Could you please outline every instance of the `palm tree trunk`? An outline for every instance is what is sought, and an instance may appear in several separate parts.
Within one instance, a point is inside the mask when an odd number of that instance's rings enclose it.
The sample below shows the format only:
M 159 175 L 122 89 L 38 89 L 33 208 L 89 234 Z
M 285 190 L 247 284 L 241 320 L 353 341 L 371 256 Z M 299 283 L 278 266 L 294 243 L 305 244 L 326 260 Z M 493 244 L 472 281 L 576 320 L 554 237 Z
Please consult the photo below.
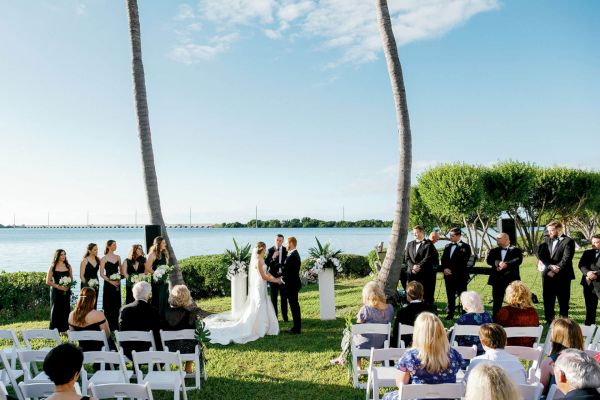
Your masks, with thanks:
M 410 123 L 402 71 L 391 23 L 388 6 L 386 0 L 376 0 L 376 9 L 379 29 L 382 39 L 384 52 L 387 63 L 395 105 L 399 139 L 399 170 L 397 184 L 397 198 L 389 246 L 381 269 L 377 279 L 380 283 L 384 284 L 386 297 L 393 303 L 397 301 L 397 287 L 400 276 L 400 271 L 407 239 L 409 216 L 409 207 L 411 176 L 412 150 Z
M 163 219 L 154 160 L 145 82 L 145 77 L 142 59 L 140 26 L 137 0 L 126 0 L 132 53 L 132 70 L 134 99 L 139 139 L 142 156 L 143 173 L 151 225 L 158 225 L 162 227 L 163 236 L 167 241 L 169 253 L 175 269 L 170 278 L 171 285 L 184 284 L 182 274 L 168 236 L 167 230 Z

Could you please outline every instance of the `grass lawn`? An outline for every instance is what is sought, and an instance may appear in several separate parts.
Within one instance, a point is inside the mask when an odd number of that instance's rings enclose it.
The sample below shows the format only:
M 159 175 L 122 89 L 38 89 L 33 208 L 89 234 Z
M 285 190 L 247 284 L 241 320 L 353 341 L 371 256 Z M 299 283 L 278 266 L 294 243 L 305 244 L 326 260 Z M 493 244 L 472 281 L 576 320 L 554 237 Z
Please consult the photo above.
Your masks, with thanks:
M 329 360 L 338 354 L 345 315 L 356 315 L 360 306 L 362 286 L 371 278 L 338 280 L 336 286 L 337 321 L 319 321 L 318 287 L 314 285 L 303 288 L 300 294 L 303 322 L 303 335 L 289 335 L 269 336 L 246 345 L 209 346 L 207 353 L 208 363 L 208 380 L 200 391 L 192 391 L 188 393 L 190 399 L 363 399 L 365 390 L 355 390 L 348 380 L 346 367 L 330 366 Z M 40 316 L 33 313 L 20 316 L 17 320 L 0 323 L 0 329 L 16 329 L 45 328 L 49 325 L 47 312 Z M 582 290 L 579 281 L 581 275 L 575 266 L 577 279 L 572 282 L 570 316 L 579 322 L 583 322 L 585 311 Z M 541 279 L 535 268 L 533 258 L 526 258 L 521 270 L 522 280 L 528 284 L 541 300 Z M 487 285 L 487 276 L 477 276 L 469 285 L 469 289 L 482 293 L 486 309 L 491 310 L 491 287 Z M 199 301 L 199 306 L 213 313 L 230 309 L 230 298 L 217 298 Z M 443 280 L 438 273 L 436 300 L 439 311 L 446 307 Z M 173 396 L 168 392 L 155 392 L 155 399 L 169 399 Z M 291 327 L 291 322 L 286 323 L 280 322 L 280 328 L 283 332 Z M 536 307 L 542 321 L 544 317 L 541 301 Z M 581 253 L 576 253 L 576 266 Z

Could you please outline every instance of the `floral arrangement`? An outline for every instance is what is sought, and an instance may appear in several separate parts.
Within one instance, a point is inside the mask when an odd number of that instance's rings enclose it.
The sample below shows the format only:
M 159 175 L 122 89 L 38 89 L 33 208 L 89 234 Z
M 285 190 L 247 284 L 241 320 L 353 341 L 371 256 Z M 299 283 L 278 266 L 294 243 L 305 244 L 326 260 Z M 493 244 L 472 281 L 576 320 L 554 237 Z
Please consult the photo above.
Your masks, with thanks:
M 57 285 L 65 287 L 69 290 L 75 287 L 76 285 L 76 281 L 67 276 L 60 278 L 60 279 Z M 62 293 L 66 295 L 66 291 Z
M 136 283 L 145 281 L 146 282 L 150 283 L 150 282 L 152 278 L 152 274 L 147 274 L 141 273 L 139 274 L 131 274 L 127 277 L 126 281 L 126 285 L 129 287 L 133 287 Z
M 89 287 L 97 291 L 99 287 L 99 281 L 96 279 L 93 278 L 89 280 L 88 281 L 87 283 Z
M 167 283 L 169 276 L 173 271 L 174 267 L 166 265 L 159 265 L 155 271 L 154 272 L 152 278 L 155 283 L 160 283 L 164 284 Z
M 109 280 L 114 281 L 120 281 L 122 277 L 121 274 L 117 273 L 116 273 L 109 276 Z
M 249 243 L 242 247 L 240 247 L 234 237 L 233 241 L 234 245 L 234 250 L 225 250 L 224 256 L 226 264 L 228 264 L 227 279 L 230 280 L 235 276 L 245 274 L 247 274 L 248 267 L 251 257 L 251 246 Z
M 332 251 L 329 243 L 322 245 L 316 236 L 317 247 L 309 248 L 309 254 L 310 258 L 309 261 L 312 265 L 310 271 L 317 274 L 324 269 L 329 268 L 334 268 L 338 272 L 343 272 L 342 266 L 337 256 L 343 252 L 339 250 Z

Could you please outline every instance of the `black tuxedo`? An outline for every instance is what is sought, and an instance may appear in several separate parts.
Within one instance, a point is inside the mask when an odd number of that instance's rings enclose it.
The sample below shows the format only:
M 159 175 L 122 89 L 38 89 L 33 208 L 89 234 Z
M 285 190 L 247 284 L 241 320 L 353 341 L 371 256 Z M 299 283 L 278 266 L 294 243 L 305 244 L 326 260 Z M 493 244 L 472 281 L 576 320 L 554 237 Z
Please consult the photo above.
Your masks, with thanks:
M 420 301 L 422 302 L 412 302 L 401 308 L 397 312 L 393 323 L 390 347 L 394 347 L 397 346 L 398 340 L 398 324 L 409 325 L 414 326 L 414 323 L 418 315 L 423 312 L 434 312 L 433 308 L 430 304 Z M 412 344 L 412 334 L 407 335 L 402 335 L 401 338 L 405 343 L 406 348 Z
M 160 338 L 160 333 L 161 323 L 158 310 L 145 301 L 135 300 L 135 301 L 121 308 L 119 319 L 119 331 L 153 331 L 154 339 L 156 346 L 156 350 L 162 350 L 162 344 Z M 147 351 L 149 347 L 148 343 L 126 342 L 122 346 L 125 355 L 131 359 L 131 354 L 132 350 L 139 351 Z
M 435 287 L 436 271 L 438 260 L 438 256 L 437 251 L 431 241 L 424 239 L 420 244 L 417 251 L 417 241 L 413 240 L 406 245 L 405 258 L 407 266 L 408 281 L 418 281 L 424 286 L 424 299 L 428 304 L 433 304 Z M 420 266 L 420 271 L 417 273 L 412 272 L 415 265 Z
M 494 319 L 496 314 L 502 306 L 507 286 L 512 282 L 516 280 L 520 280 L 519 268 L 523 260 L 523 256 L 522 252 L 519 248 L 511 246 L 507 248 L 504 259 L 502 259 L 502 252 L 503 248 L 497 247 L 491 250 L 486 259 L 487 264 L 491 267 L 491 271 L 487 284 L 492 286 L 493 303 L 493 314 Z M 500 271 L 497 269 L 501 261 L 507 262 L 507 267 Z
M 465 242 L 459 241 L 456 245 L 452 243 L 446 245 L 442 254 L 441 265 L 442 270 L 449 269 L 452 274 L 444 277 L 445 285 L 447 294 L 448 308 L 448 315 L 453 318 L 456 306 L 455 301 L 456 296 L 467 290 L 468 276 L 467 265 L 471 255 L 471 247 Z M 454 251 L 452 253 L 452 247 L 456 247 Z
M 600 400 L 600 395 L 596 388 L 585 388 L 583 389 L 575 389 L 568 392 L 563 398 L 564 399 L 590 400 Z
M 546 267 L 542 274 L 543 283 L 544 314 L 546 322 L 551 323 L 555 317 L 555 313 L 554 309 L 556 300 L 558 297 L 559 309 L 559 314 L 564 317 L 568 317 L 571 280 L 575 279 L 572 260 L 575 252 L 575 243 L 573 239 L 563 234 L 559 238 L 558 242 L 553 246 L 554 241 L 548 237 L 544 241 L 538 248 L 538 258 Z M 549 276 L 550 269 L 549 265 L 557 265 L 561 268 L 553 277 Z
M 291 330 L 296 333 L 301 333 L 301 312 L 298 299 L 298 294 L 301 288 L 300 273 L 301 260 L 297 250 L 293 250 L 287 254 L 283 269 L 284 291 L 287 298 L 292 315 L 293 321 L 293 326 Z
M 283 246 L 281 246 L 280 256 L 274 259 L 273 256 L 276 250 L 275 245 L 274 247 L 269 248 L 265 262 L 268 268 L 268 272 L 275 277 L 279 277 L 283 275 L 283 268 L 287 255 L 287 249 Z M 283 320 L 288 322 L 288 305 L 287 298 L 284 291 L 279 284 L 271 282 L 269 283 L 271 299 L 277 316 L 278 312 L 277 299 L 279 294 L 281 304 L 281 311 Z
M 585 250 L 582 255 L 578 266 L 582 273 L 581 284 L 583 287 L 583 291 L 586 308 L 586 312 L 585 325 L 590 325 L 595 324 L 598 301 L 600 294 L 600 256 L 597 256 L 596 249 Z M 590 281 L 586 279 L 587 272 L 596 272 L 598 276 L 598 279 Z

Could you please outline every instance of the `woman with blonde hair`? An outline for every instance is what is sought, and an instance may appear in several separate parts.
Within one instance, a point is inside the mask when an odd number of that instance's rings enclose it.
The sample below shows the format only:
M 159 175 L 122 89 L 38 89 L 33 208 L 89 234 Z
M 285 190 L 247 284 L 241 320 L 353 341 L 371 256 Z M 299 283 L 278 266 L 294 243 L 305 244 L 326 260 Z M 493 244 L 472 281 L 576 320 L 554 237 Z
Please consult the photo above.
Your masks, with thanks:
M 481 363 L 474 368 L 470 374 L 466 387 L 465 400 L 513 400 L 522 398 L 519 388 L 517 386 L 500 366 L 489 363 Z
M 539 317 L 533 305 L 531 293 L 528 287 L 521 281 L 513 281 L 506 289 L 505 299 L 508 304 L 500 309 L 497 314 L 495 322 L 504 327 L 535 327 L 539 326 Z M 512 346 L 521 346 L 532 347 L 535 342 L 536 338 L 522 337 L 508 339 L 507 345 Z
M 444 326 L 437 316 L 429 312 L 422 312 L 415 321 L 412 348 L 405 352 L 396 365 L 398 372 L 396 380 L 398 385 L 411 383 L 424 384 L 456 383 L 456 374 L 460 370 L 463 359 L 458 351 L 450 347 Z M 394 400 L 398 398 L 398 391 L 385 394 L 383 400 Z

